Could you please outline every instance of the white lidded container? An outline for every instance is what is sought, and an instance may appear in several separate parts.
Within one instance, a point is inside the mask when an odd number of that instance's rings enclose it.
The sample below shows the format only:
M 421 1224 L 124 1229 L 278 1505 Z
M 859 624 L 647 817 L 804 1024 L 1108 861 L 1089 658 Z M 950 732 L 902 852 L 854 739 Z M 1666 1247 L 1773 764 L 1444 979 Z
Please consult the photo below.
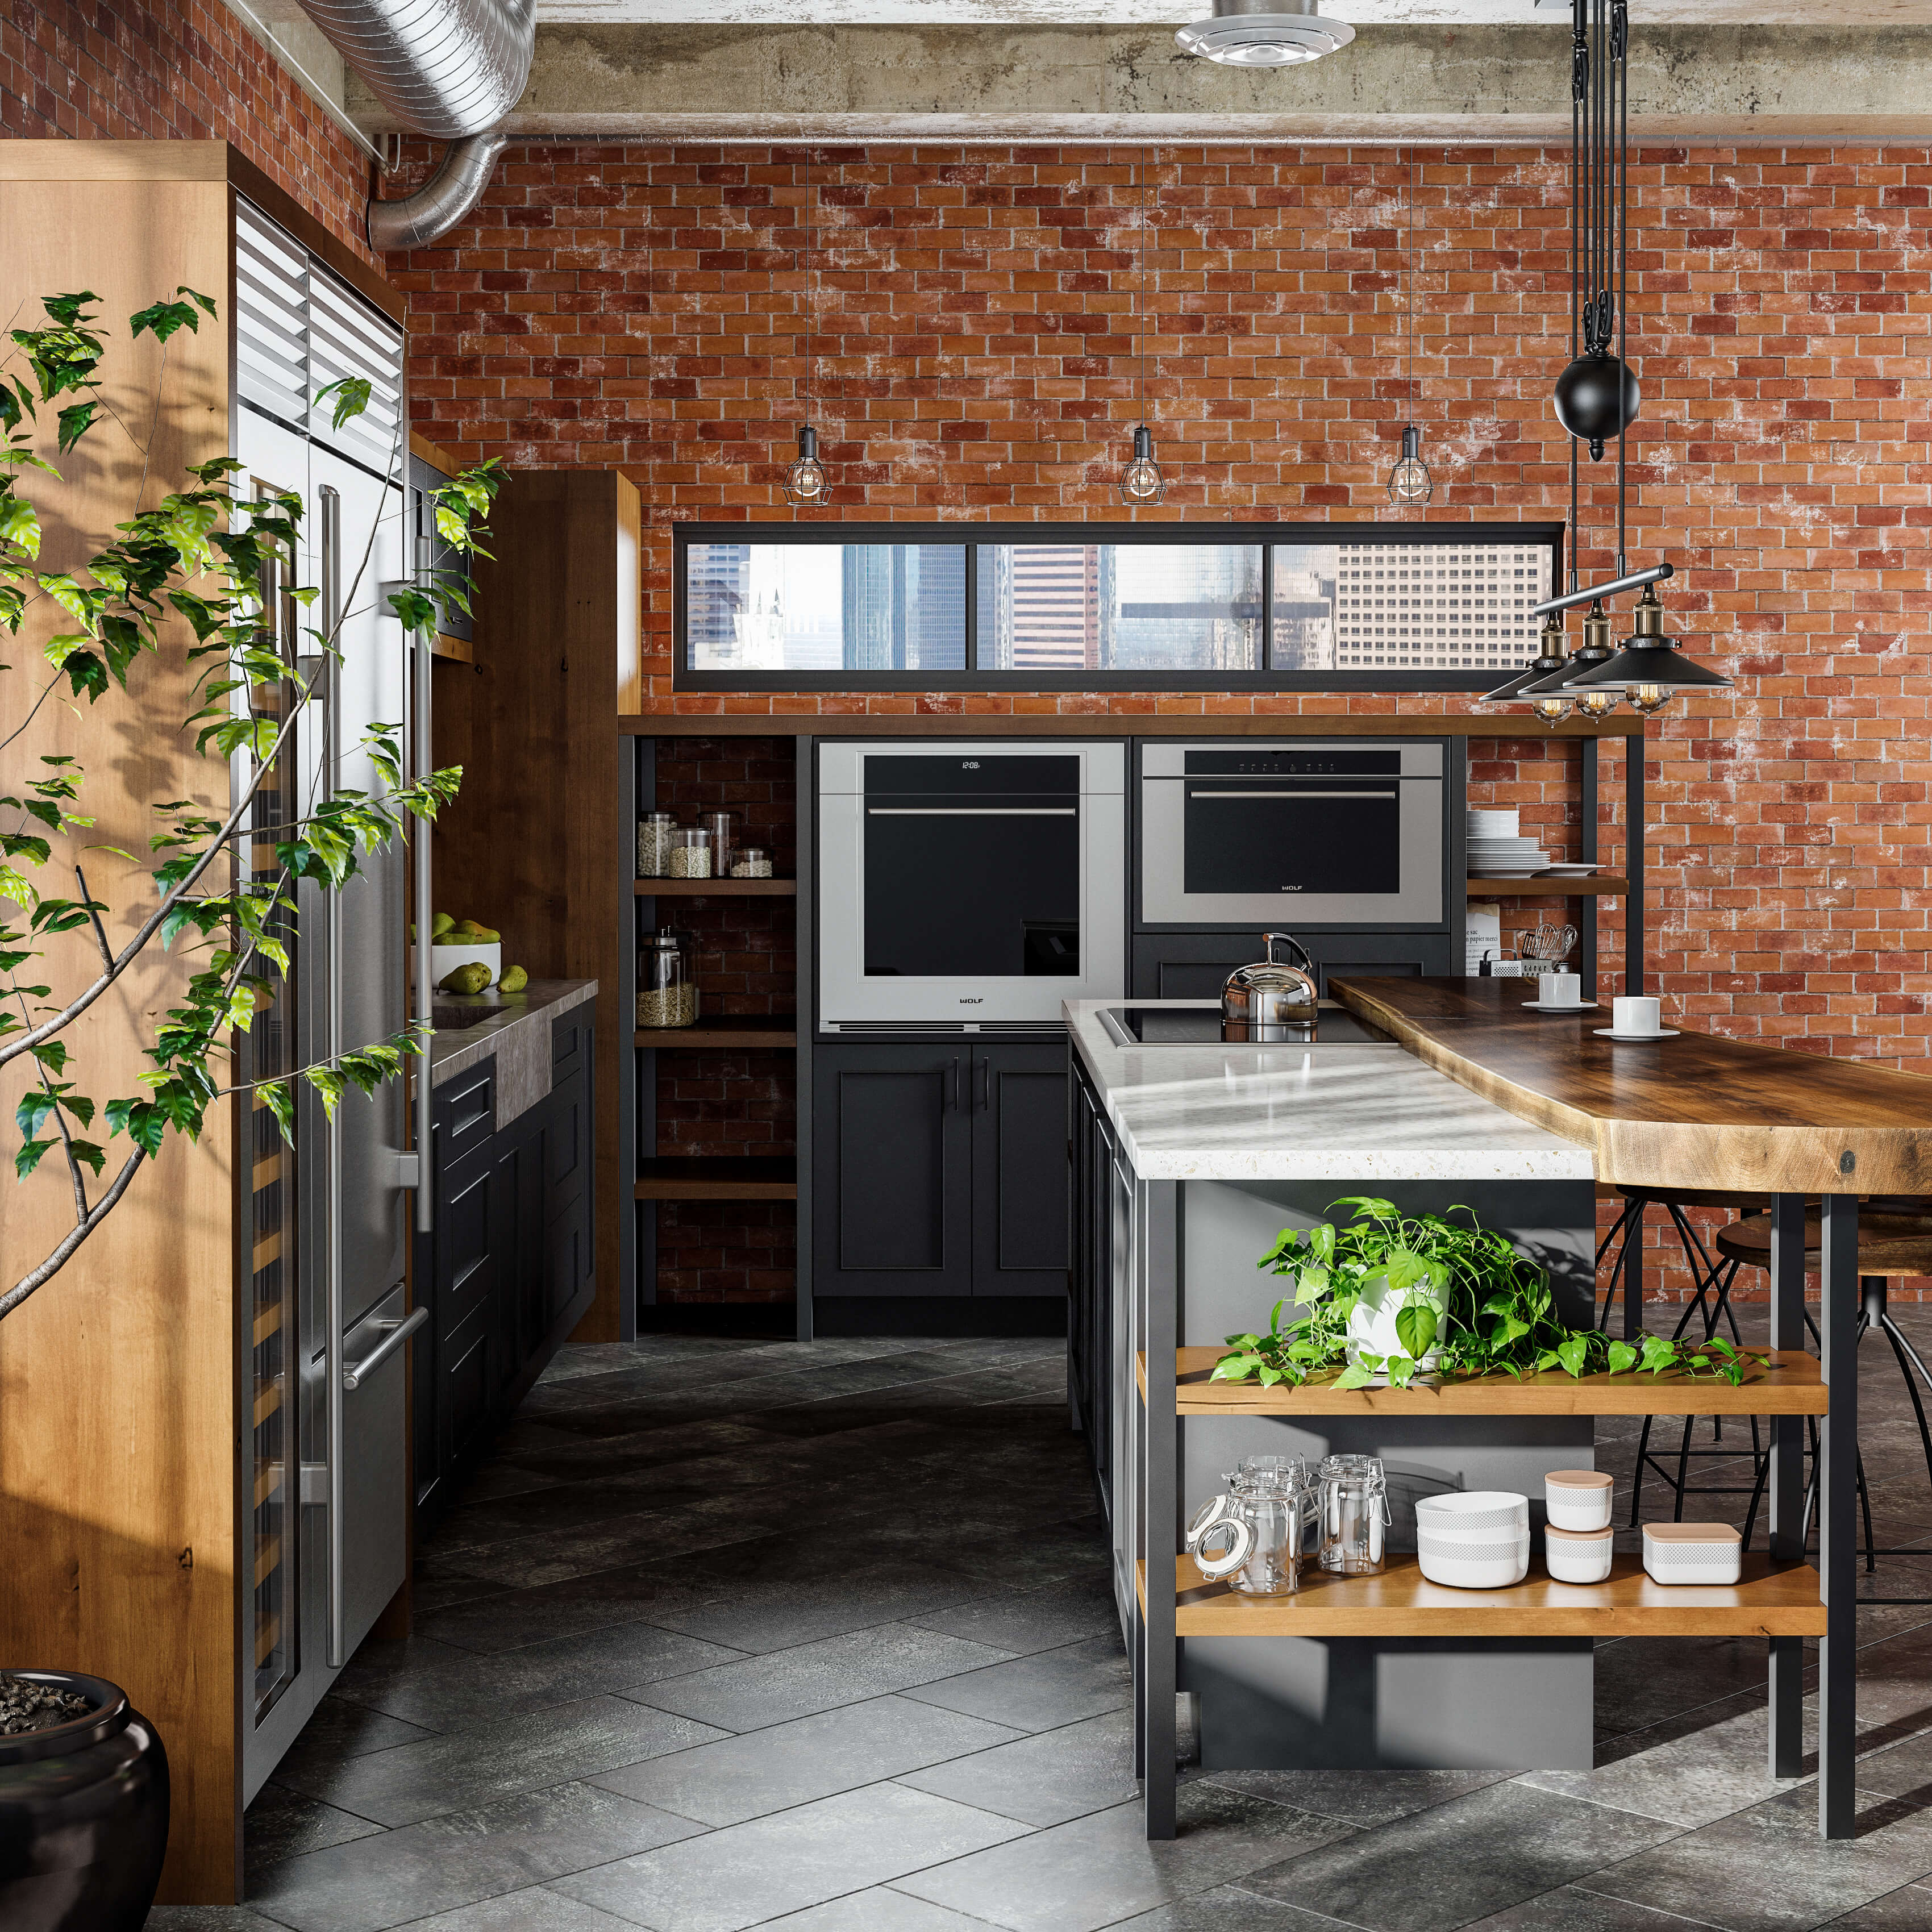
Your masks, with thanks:
M 1652 1580 L 1664 1586 L 1733 1585 L 1741 1580 L 1742 1542 L 1738 1529 L 1728 1524 L 1675 1522 L 1646 1523 L 1642 1528 L 1644 1566 Z
M 1613 1557 L 1614 1532 L 1608 1526 L 1587 1531 L 1567 1529 L 1552 1525 L 1546 1528 L 1546 1564 L 1550 1576 L 1556 1581 L 1579 1584 L 1598 1584 L 1610 1577 Z
M 1562 1470 L 1547 1472 L 1544 1478 L 1548 1522 L 1567 1531 L 1588 1532 L 1609 1528 L 1612 1522 L 1613 1480 L 1606 1474 L 1588 1470 Z

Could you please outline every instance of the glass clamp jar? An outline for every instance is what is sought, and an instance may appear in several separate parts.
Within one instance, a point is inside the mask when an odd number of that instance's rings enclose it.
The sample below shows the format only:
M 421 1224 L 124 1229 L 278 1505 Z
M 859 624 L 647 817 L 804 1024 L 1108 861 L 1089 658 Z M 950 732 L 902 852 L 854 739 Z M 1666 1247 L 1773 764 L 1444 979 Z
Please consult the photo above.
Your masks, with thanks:
M 668 856 L 668 877 L 698 880 L 713 877 L 711 833 L 703 826 L 678 826 L 672 834 Z
M 698 1018 L 699 992 L 692 979 L 688 954 L 681 935 L 668 928 L 655 934 L 645 946 L 640 962 L 640 984 L 638 998 L 637 1025 L 641 1028 L 668 1028 L 694 1025 Z
M 637 872 L 640 878 L 664 877 L 668 873 L 670 846 L 672 835 L 676 829 L 674 818 L 668 812 L 653 812 L 641 814 L 638 822 Z
M 1316 1519 L 1316 1494 L 1300 1457 L 1256 1456 L 1246 1459 L 1236 1470 L 1223 1475 L 1228 1490 L 1197 1510 L 1187 1532 L 1186 1547 L 1202 1577 L 1210 1581 L 1226 1579 L 1232 1589 L 1243 1594 L 1271 1597 L 1292 1593 L 1299 1588 L 1308 1528 Z M 1204 1554 L 1207 1545 L 1217 1542 L 1224 1546 L 1219 1556 Z
M 1390 1521 L 1385 1469 L 1381 1458 L 1361 1454 L 1336 1454 L 1323 1458 L 1315 1473 L 1319 1494 L 1319 1562 L 1323 1569 L 1343 1575 L 1379 1574 L 1384 1567 L 1385 1535 Z

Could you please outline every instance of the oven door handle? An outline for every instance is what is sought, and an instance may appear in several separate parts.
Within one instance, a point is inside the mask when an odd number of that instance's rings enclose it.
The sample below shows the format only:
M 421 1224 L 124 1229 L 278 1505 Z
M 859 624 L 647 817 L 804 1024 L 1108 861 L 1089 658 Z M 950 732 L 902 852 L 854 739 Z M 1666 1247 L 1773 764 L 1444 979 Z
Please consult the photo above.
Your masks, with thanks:
M 995 816 L 1078 816 L 1078 807 L 1055 808 L 882 808 L 868 806 L 866 809 L 868 816 L 942 816 L 961 818 Z
M 1213 799 L 1274 799 L 1292 800 L 1312 799 L 1390 799 L 1400 795 L 1394 788 L 1372 790 L 1300 791 L 1262 790 L 1190 790 L 1187 794 L 1188 802 Z

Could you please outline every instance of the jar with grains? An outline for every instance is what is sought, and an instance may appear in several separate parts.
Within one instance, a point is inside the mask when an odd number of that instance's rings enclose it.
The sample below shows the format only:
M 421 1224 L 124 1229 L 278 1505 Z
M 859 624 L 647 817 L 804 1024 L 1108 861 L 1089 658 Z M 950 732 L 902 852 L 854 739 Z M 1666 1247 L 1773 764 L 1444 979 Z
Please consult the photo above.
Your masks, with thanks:
M 669 851 L 668 876 L 681 878 L 709 878 L 713 875 L 711 834 L 704 827 L 679 826 L 673 832 Z
M 712 876 L 721 878 L 730 876 L 740 835 L 739 815 L 728 811 L 700 813 L 696 824 L 710 834 Z
M 668 870 L 670 838 L 676 826 L 673 814 L 664 812 L 650 812 L 640 815 L 638 824 L 637 874 L 640 878 L 665 876 Z
M 770 878 L 774 875 L 770 853 L 763 848 L 746 846 L 736 848 L 733 854 L 729 875 L 734 878 Z
M 698 1018 L 698 990 L 692 976 L 689 958 L 681 934 L 668 929 L 658 933 L 647 943 L 640 960 L 637 1024 L 642 1028 L 676 1028 L 695 1024 Z

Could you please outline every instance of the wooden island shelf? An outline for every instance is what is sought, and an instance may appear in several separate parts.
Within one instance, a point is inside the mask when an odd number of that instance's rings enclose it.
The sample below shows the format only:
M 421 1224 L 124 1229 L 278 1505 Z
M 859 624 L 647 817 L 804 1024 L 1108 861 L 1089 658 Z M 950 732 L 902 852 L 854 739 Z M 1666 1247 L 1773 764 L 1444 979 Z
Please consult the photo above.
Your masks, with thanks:
M 1741 1384 L 1671 1373 L 1595 1374 L 1575 1378 L 1559 1370 L 1515 1378 L 1496 1374 L 1408 1388 L 1338 1389 L 1332 1374 L 1294 1388 L 1211 1381 L 1212 1368 L 1228 1351 L 1214 1347 L 1183 1347 L 1176 1351 L 1177 1412 L 1180 1415 L 1385 1416 L 1822 1415 L 1828 1412 L 1828 1394 L 1816 1358 L 1802 1351 L 1775 1351 L 1771 1369 L 1748 1368 Z M 1137 1378 L 1143 1403 L 1148 1390 L 1144 1353 L 1136 1357 Z
M 1742 1580 L 1737 1586 L 1660 1586 L 1648 1578 L 1636 1556 L 1619 1552 L 1606 1582 L 1594 1585 L 1559 1584 L 1534 1568 L 1520 1585 L 1487 1591 L 1434 1584 L 1423 1576 L 1413 1554 L 1392 1552 L 1381 1574 L 1348 1577 L 1304 1568 L 1300 1588 L 1277 1598 L 1244 1598 L 1223 1582 L 1207 1582 L 1186 1555 L 1175 1558 L 1176 1635 L 1182 1638 L 1238 1636 L 1322 1637 L 1725 1636 L 1801 1637 L 1824 1635 L 1827 1622 L 1817 1570 L 1805 1564 L 1780 1564 L 1760 1554 L 1744 1556 Z M 1142 1604 L 1145 1606 L 1146 1565 L 1137 1569 Z
M 635 880 L 634 890 L 636 897 L 688 896 L 725 896 L 796 897 L 799 882 L 794 878 L 681 878 L 650 877 Z
M 1466 896 L 1472 897 L 1623 897 L 1630 893 L 1630 880 L 1620 876 L 1599 874 L 1582 876 L 1557 874 L 1503 878 L 1470 877 L 1465 880 Z
M 724 1016 L 703 1019 L 691 1026 L 635 1029 L 633 1042 L 637 1047 L 658 1051 L 722 1048 L 778 1050 L 796 1047 L 797 1022 L 796 1015 Z

